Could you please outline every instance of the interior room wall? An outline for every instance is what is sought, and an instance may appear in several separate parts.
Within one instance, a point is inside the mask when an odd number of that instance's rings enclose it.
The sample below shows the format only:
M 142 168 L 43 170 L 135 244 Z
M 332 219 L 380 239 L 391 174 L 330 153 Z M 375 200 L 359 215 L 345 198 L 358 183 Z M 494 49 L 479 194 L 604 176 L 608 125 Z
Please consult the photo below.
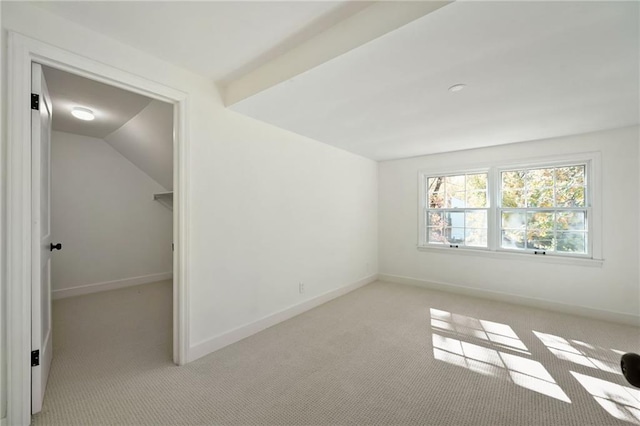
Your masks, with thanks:
M 123 284 L 138 283 L 144 278 L 151 282 L 160 277 L 170 278 L 172 267 L 172 213 L 168 208 L 153 200 L 153 193 L 166 191 L 163 187 L 148 176 L 102 139 L 54 131 L 52 135 L 52 237 L 54 242 L 62 242 L 63 250 L 54 252 L 52 267 L 53 298 L 75 295 L 77 291 L 89 287 L 103 289 L 116 281 Z
M 292 307 L 299 307 L 311 299 L 371 277 L 377 272 L 377 164 L 372 161 L 245 117 L 225 109 L 216 86 L 210 80 L 163 61 L 28 4 L 3 2 L 3 27 L 155 81 L 187 93 L 189 164 L 186 171 L 189 185 L 188 220 L 190 231 L 188 301 L 190 358 L 203 355 L 212 349 L 231 342 L 224 337 Z M 304 294 L 299 292 L 299 282 L 306 284 Z
M 531 300 L 541 300 L 569 306 L 583 307 L 606 313 L 619 313 L 626 317 L 640 320 L 640 294 L 638 268 L 638 223 L 639 211 L 638 148 L 639 128 L 633 127 L 602 132 L 481 149 L 440 154 L 379 163 L 379 219 L 380 273 L 383 278 L 387 275 L 392 279 L 410 278 L 415 283 L 439 283 L 448 286 L 462 286 L 493 297 L 498 294 L 508 294 Z M 601 267 L 549 263 L 523 255 L 522 259 L 502 259 L 448 252 L 418 251 L 416 247 L 418 235 L 418 170 L 441 169 L 447 165 L 454 169 L 471 168 L 475 165 L 501 161 L 518 161 L 564 153 L 601 152 L 603 227 L 603 263 Z

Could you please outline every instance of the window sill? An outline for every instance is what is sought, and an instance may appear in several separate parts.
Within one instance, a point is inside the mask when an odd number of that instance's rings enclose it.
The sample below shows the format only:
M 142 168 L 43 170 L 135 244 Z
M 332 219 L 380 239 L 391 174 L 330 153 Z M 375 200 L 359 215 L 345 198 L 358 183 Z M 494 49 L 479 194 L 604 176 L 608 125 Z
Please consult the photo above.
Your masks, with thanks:
M 598 259 L 575 257 L 552 255 L 537 255 L 529 253 L 518 253 L 502 251 L 494 251 L 486 249 L 451 248 L 447 247 L 427 246 L 417 246 L 418 251 L 445 254 L 456 254 L 483 257 L 497 259 L 508 260 L 529 261 L 556 264 L 576 265 L 592 267 L 602 267 L 605 259 Z

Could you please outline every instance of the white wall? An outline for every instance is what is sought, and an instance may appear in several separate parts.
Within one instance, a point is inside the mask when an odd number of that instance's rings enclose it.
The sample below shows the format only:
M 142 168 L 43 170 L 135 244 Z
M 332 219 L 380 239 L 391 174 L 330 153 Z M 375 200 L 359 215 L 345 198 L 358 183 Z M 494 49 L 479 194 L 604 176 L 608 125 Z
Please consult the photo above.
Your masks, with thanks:
M 215 86 L 208 80 L 27 4 L 3 2 L 3 26 L 68 50 L 178 89 L 188 94 L 188 129 L 190 152 L 188 172 L 190 199 L 188 206 L 190 230 L 189 295 L 189 343 L 193 347 L 329 291 L 343 287 L 377 271 L 377 164 L 372 161 L 245 117 L 225 109 Z M 306 283 L 306 293 L 298 294 L 299 281 Z
M 478 290 L 497 292 L 634 316 L 640 320 L 640 301 L 638 267 L 638 219 L 639 215 L 638 156 L 639 127 L 634 127 L 603 132 L 481 149 L 420 157 L 379 163 L 380 273 L 439 283 L 452 284 Z M 603 246 L 603 267 L 546 263 L 527 257 L 517 261 L 458 254 L 451 252 L 437 253 L 417 250 L 418 202 L 418 170 L 436 168 L 440 170 L 446 165 L 456 168 L 499 161 L 514 161 L 557 154 L 600 151 L 602 158 Z
M 153 193 L 166 191 L 163 187 L 149 177 L 102 139 L 53 131 L 52 136 L 52 241 L 63 243 L 63 250 L 54 252 L 52 266 L 52 283 L 55 296 L 73 294 L 67 290 L 83 286 L 170 272 L 172 268 L 172 212 L 152 198 Z

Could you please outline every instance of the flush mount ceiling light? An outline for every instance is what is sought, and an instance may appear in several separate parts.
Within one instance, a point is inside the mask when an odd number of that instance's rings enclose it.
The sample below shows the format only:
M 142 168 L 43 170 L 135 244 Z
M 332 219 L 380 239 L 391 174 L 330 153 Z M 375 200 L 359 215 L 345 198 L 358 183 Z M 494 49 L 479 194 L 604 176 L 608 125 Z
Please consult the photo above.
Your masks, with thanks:
M 448 90 L 451 92 L 458 92 L 466 88 L 466 84 L 456 84 L 448 88 Z
M 95 119 L 95 115 L 94 114 L 90 109 L 79 107 L 74 107 L 71 112 L 72 115 L 77 118 L 81 120 L 87 121 L 91 121 Z

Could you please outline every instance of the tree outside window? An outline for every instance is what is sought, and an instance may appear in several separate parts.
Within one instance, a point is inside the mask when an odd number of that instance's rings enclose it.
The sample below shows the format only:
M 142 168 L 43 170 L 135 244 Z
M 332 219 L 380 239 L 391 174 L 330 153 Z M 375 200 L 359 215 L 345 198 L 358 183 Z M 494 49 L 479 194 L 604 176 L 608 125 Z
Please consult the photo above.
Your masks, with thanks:
M 420 243 L 425 246 L 518 251 L 539 254 L 553 254 L 582 256 L 591 254 L 590 229 L 589 223 L 591 211 L 588 173 L 590 173 L 591 159 L 580 163 L 556 163 L 546 166 L 502 168 L 489 168 L 482 171 L 431 175 L 421 174 L 421 188 L 424 199 L 422 210 Z

